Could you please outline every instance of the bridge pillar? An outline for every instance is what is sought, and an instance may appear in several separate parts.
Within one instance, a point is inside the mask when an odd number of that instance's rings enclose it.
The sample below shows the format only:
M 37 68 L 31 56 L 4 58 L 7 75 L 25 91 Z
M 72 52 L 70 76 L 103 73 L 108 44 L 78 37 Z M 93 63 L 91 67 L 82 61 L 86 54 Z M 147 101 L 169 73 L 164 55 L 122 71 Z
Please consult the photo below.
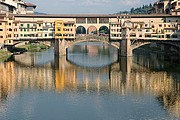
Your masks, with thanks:
M 66 41 L 63 39 L 55 39 L 55 48 L 54 46 L 55 53 L 54 51 L 55 55 L 61 55 L 59 56 L 66 55 Z
M 128 27 L 127 27 L 123 29 L 122 34 L 122 39 L 120 43 L 120 50 L 119 48 L 120 52 L 120 56 L 127 57 L 133 56 L 132 55 L 132 50 L 130 38 L 130 31 Z

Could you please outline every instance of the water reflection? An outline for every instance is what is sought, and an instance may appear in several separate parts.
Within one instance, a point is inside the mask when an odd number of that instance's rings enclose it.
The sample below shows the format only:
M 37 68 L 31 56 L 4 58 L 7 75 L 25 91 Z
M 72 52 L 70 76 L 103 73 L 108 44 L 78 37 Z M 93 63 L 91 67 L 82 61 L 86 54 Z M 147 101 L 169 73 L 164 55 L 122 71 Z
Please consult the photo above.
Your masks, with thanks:
M 89 96 L 93 95 L 94 97 L 101 96 L 107 96 L 104 101 L 113 101 L 114 97 L 119 100 L 119 97 L 123 97 L 128 104 L 139 103 L 137 108 L 145 106 L 145 103 L 151 103 L 147 101 L 152 99 L 156 101 L 153 105 L 159 104 L 159 106 L 163 108 L 157 111 L 158 114 L 166 110 L 168 114 L 157 117 L 154 111 L 147 117 L 143 117 L 138 115 L 134 116 L 124 117 L 127 119 L 137 118 L 148 119 L 155 118 L 160 119 L 164 118 L 171 119 L 180 118 L 180 74 L 178 70 L 180 67 L 179 61 L 175 59 L 176 63 L 172 58 L 170 62 L 166 61 L 167 58 L 161 55 L 153 54 L 146 56 L 138 53 L 132 58 L 120 58 L 118 62 L 117 54 L 117 50 L 106 45 L 100 44 L 98 48 L 99 43 L 94 44 L 94 46 L 88 45 L 77 45 L 69 49 L 69 53 L 67 57 L 47 57 L 53 55 L 53 51 L 49 50 L 43 53 L 32 53 L 24 54 L 21 56 L 16 56 L 8 61 L 0 63 L 0 108 L 0 117 L 3 114 L 9 114 L 4 111 L 6 108 L 6 101 L 13 100 L 17 94 L 21 94 L 26 91 L 44 91 L 45 94 L 54 91 L 57 95 L 64 93 L 83 96 L 85 95 Z M 49 102 L 55 100 L 52 98 L 48 98 Z M 119 104 L 118 103 L 114 104 L 115 109 Z M 113 116 L 114 118 L 118 118 L 118 114 Z M 142 114 L 146 114 L 146 112 L 141 110 Z M 175 64 L 176 69 L 171 68 Z M 118 109 L 124 109 L 120 105 Z M 28 103 L 31 107 L 33 103 Z M 105 114 L 102 109 L 102 114 Z M 148 98 L 145 100 L 141 98 Z M 147 110 L 148 108 L 143 108 Z

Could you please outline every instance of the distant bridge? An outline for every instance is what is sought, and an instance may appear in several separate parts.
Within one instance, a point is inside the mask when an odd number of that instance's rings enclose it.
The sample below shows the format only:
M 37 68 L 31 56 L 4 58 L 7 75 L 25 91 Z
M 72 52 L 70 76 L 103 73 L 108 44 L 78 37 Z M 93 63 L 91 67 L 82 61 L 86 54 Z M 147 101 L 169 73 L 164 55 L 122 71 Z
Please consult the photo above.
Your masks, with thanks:
M 35 39 L 15 39 L 12 45 L 11 43 L 10 45 L 16 47 L 22 46 L 30 42 L 35 43 L 39 43 L 49 46 L 54 46 L 54 40 L 55 39 L 51 38 L 46 39 L 48 38 L 41 39 L 43 38 L 40 39 L 39 38 Z

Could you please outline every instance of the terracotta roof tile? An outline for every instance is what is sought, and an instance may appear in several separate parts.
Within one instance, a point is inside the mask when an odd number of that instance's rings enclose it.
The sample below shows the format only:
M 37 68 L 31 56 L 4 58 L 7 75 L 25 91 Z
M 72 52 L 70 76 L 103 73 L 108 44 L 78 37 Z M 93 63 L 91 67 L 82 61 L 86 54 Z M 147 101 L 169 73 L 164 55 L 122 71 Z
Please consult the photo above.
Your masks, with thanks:
M 28 7 L 36 7 L 36 5 L 30 3 L 26 3 L 24 4 Z

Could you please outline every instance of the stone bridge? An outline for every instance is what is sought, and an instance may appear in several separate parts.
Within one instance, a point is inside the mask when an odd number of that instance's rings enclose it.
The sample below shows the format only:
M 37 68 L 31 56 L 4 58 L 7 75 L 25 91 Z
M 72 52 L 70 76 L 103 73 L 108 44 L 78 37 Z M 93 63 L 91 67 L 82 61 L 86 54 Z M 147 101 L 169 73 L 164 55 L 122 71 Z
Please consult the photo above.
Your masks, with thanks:
M 72 41 L 68 41 L 63 39 L 64 40 L 56 39 L 55 42 L 55 54 L 60 55 L 65 55 L 67 54 L 67 50 L 69 47 L 78 43 L 87 42 L 102 42 L 102 43 L 111 45 L 118 49 L 119 47 L 119 42 L 110 42 L 109 40 L 109 36 L 76 36 L 76 40 Z
M 164 45 L 168 45 L 170 50 L 179 54 L 178 52 L 180 49 L 180 40 L 167 40 L 143 39 L 132 39 L 129 34 L 130 32 L 129 27 L 128 29 L 127 27 L 123 29 L 122 34 L 122 39 L 116 40 L 112 40 L 108 37 L 110 36 L 78 36 L 77 35 L 76 40 L 72 41 L 65 40 L 55 39 L 55 54 L 60 55 L 66 55 L 67 48 L 68 48 L 73 45 L 82 42 L 100 42 L 111 45 L 118 49 L 119 51 L 119 55 L 122 56 L 130 56 L 134 55 L 132 53 L 135 49 L 145 45 L 153 43 L 160 44 L 161 44 L 161 49 L 164 50 L 166 50 L 165 49 Z

